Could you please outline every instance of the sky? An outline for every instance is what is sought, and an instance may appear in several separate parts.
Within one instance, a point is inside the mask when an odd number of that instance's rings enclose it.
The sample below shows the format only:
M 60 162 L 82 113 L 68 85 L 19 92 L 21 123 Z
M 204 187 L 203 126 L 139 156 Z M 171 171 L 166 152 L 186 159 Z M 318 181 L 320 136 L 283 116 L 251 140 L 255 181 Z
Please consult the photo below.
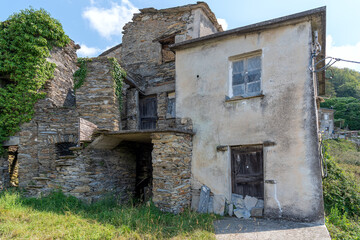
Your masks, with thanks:
M 77 53 L 79 57 L 94 57 L 113 46 L 121 43 L 122 33 L 122 27 L 131 20 L 133 14 L 144 8 L 153 7 L 157 9 L 166 8 L 196 3 L 196 1 L 180 0 L 0 0 L 0 21 L 4 21 L 12 14 L 26 8 L 44 9 L 61 22 L 67 35 L 82 47 Z M 327 6 L 326 55 L 333 57 L 356 61 L 360 61 L 360 32 L 358 28 L 360 4 L 359 0 L 276 0 L 210 0 L 206 1 L 218 19 L 219 23 L 227 30 L 312 9 L 323 6 Z M 346 67 L 360 71 L 360 64 L 338 62 L 333 66 Z

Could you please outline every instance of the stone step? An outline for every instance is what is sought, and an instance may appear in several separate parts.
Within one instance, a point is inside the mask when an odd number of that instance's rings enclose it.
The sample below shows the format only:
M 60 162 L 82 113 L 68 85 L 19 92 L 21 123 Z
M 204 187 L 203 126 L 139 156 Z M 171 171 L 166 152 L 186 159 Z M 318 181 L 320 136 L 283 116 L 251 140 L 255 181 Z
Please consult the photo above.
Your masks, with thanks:
M 74 155 L 67 155 L 65 156 L 60 156 L 59 159 L 73 159 L 77 157 Z
M 82 150 L 83 148 L 79 146 L 80 147 L 70 147 L 69 150 L 74 151 Z
M 52 180 L 50 178 L 44 177 L 34 177 L 31 179 L 36 180 L 40 180 L 38 181 L 47 180 Z

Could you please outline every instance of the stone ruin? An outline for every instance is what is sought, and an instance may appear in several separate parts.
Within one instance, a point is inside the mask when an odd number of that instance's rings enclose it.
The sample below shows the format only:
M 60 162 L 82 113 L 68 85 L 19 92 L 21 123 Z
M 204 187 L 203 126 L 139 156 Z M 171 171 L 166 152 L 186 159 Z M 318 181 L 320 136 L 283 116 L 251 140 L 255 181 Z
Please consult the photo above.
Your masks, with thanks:
M 45 89 L 47 96 L 36 103 L 34 118 L 28 123 L 23 124 L 20 131 L 4 144 L 9 150 L 9 155 L 0 158 L 0 189 L 11 185 L 25 188 L 30 196 L 38 196 L 57 189 L 89 202 L 94 201 L 108 194 L 114 194 L 124 201 L 134 196 L 146 200 L 151 197 L 156 206 L 165 211 L 177 213 L 190 206 L 191 190 L 192 128 L 191 119 L 176 118 L 175 101 L 175 54 L 169 49 L 168 45 L 222 31 L 221 27 L 206 3 L 200 2 L 196 4 L 161 10 L 150 8 L 140 10 L 124 28 L 122 43 L 87 62 L 87 76 L 83 85 L 74 92 L 73 74 L 78 68 L 76 51 L 79 47 L 73 43 L 63 48 L 54 48 L 48 60 L 57 65 L 53 79 L 46 84 Z M 115 57 L 128 73 L 123 86 L 123 105 L 120 112 L 111 71 L 112 67 L 109 57 Z

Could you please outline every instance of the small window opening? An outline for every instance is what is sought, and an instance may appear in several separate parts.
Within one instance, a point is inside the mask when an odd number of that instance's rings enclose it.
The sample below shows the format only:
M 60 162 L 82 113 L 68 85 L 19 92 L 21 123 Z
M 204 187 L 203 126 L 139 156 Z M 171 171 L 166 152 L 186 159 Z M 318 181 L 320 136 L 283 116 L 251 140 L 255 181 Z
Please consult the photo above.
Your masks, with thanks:
M 237 96 L 246 97 L 255 96 L 261 94 L 261 56 L 251 56 L 253 57 L 248 57 L 236 60 L 231 62 L 231 72 L 230 77 L 231 75 L 230 94 L 229 92 L 230 97 Z
M 161 51 L 162 59 L 162 63 L 165 63 L 175 61 L 175 53 L 171 51 L 169 47 L 170 45 L 175 43 L 175 36 L 172 36 L 165 39 L 160 40 L 159 42 L 160 42 L 162 47 Z
M 54 146 L 56 146 L 56 152 L 57 156 L 71 156 L 75 154 L 68 148 L 73 147 L 77 146 L 76 145 L 76 143 L 70 142 L 61 142 L 63 143 L 58 143 Z
M 170 92 L 172 93 L 168 93 L 168 98 L 167 111 L 166 118 L 175 118 L 176 116 L 176 105 L 175 96 L 175 92 Z
M 9 146 L 8 149 L 8 166 L 9 180 L 10 186 L 14 187 L 18 187 L 19 182 L 18 177 L 18 171 L 19 167 L 17 155 L 18 155 L 18 146 Z

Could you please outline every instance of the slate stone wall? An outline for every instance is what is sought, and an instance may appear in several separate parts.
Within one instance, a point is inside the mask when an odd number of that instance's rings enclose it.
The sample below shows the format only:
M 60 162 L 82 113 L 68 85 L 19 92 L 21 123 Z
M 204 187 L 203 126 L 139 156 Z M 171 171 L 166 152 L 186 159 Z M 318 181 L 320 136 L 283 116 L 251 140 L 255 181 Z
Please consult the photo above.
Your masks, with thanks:
M 95 124 L 100 129 L 104 129 L 112 131 L 117 131 L 121 128 L 119 107 L 118 103 L 118 99 L 115 94 L 114 81 L 112 77 L 112 63 L 108 58 L 104 57 L 92 58 L 91 61 L 87 62 L 87 76 L 85 79 L 84 83 L 80 88 L 76 90 L 76 106 L 79 113 L 80 117 Z
M 77 142 L 78 130 L 78 115 L 74 105 L 75 101 L 72 90 L 73 88 L 73 74 L 76 70 L 76 52 L 77 46 L 71 43 L 64 48 L 54 48 L 51 52 L 51 56 L 48 61 L 56 63 L 56 67 L 53 79 L 46 84 L 45 89 L 47 94 L 45 99 L 41 99 L 36 103 L 34 108 L 35 112 L 33 119 L 28 123 L 23 124 L 19 133 L 19 147 L 18 151 L 19 173 L 19 187 L 25 187 L 32 186 L 32 189 L 38 189 L 43 187 L 44 183 L 38 180 L 39 177 L 47 177 L 55 168 L 55 163 L 56 157 L 55 144 L 61 142 Z
M 153 10 L 155 11 L 143 9 L 140 14 L 135 14 L 131 22 L 127 23 L 124 27 L 121 52 L 121 61 L 122 65 L 125 69 L 142 77 L 142 81 L 138 83 L 141 86 L 154 86 L 159 83 L 169 81 L 174 79 L 175 69 L 175 62 L 173 61 L 163 63 L 161 51 L 162 47 L 159 41 L 163 38 L 173 35 L 184 34 L 187 32 L 187 25 L 193 21 L 191 10 L 170 13 Z
M 132 88 L 127 91 L 126 96 L 127 101 L 126 104 L 127 104 L 126 107 L 127 111 L 126 114 L 126 125 L 124 128 L 124 129 L 129 130 L 133 130 L 138 129 L 139 123 L 139 102 L 138 104 L 139 98 L 139 93 L 137 89 L 133 88 Z
M 63 48 L 55 47 L 50 51 L 51 57 L 47 59 L 48 61 L 56 64 L 56 68 L 54 72 L 54 78 L 46 83 L 45 88 L 46 93 L 47 91 L 47 101 L 49 101 L 53 104 L 58 107 L 75 107 L 75 95 L 73 89 L 73 74 L 77 68 L 75 64 L 77 60 L 76 50 L 79 49 L 79 46 L 74 44 L 71 40 L 70 44 Z
M 47 184 L 53 188 L 60 186 L 63 192 L 91 202 L 96 200 L 109 194 L 113 194 L 120 200 L 125 201 L 135 194 L 136 168 L 136 156 L 129 146 L 123 144 L 113 150 L 100 150 L 75 148 L 71 148 L 75 152 L 74 156 L 68 156 L 60 158 L 57 162 L 56 173 L 57 178 Z
M 175 213 L 181 212 L 185 208 L 190 206 L 191 190 L 190 184 L 191 174 L 192 142 L 192 135 L 181 133 L 157 133 L 152 135 L 153 150 L 152 154 L 153 172 L 153 203 L 163 211 Z
M 4 156 L 0 156 L 0 191 L 2 190 L 9 185 L 9 182 L 10 178 L 8 173 L 8 169 L 9 165 L 6 157 Z
M 19 187 L 26 187 L 30 185 L 35 189 L 43 187 L 45 183 L 37 181 L 36 177 L 48 177 L 53 178 L 52 172 L 55 170 L 55 161 L 57 160 L 56 147 L 57 143 L 69 142 L 77 144 L 78 140 L 78 119 L 76 110 L 67 108 L 42 108 L 38 105 L 36 108 L 37 110 L 34 118 L 28 123 L 22 125 L 20 133 L 20 141 L 18 153 L 19 171 Z

